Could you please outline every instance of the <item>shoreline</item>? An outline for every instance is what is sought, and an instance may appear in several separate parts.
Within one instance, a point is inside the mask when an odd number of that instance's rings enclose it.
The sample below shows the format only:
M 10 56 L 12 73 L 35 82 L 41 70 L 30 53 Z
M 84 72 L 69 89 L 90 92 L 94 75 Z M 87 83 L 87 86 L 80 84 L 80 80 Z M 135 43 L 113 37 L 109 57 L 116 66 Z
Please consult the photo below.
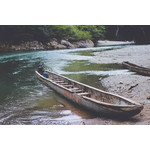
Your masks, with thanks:
M 53 39 L 52 41 L 46 43 L 42 43 L 37 41 L 25 42 L 18 44 L 9 44 L 0 43 L 0 53 L 7 52 L 21 52 L 38 51 L 50 51 L 55 50 L 70 49 L 87 48 L 92 48 L 110 46 L 118 46 L 134 44 L 133 42 L 123 41 L 110 41 L 104 40 L 106 41 L 101 41 L 99 40 L 95 46 L 93 42 L 94 41 L 88 40 L 81 40 L 76 42 L 72 42 L 72 43 L 66 40 L 61 40 L 61 42 L 58 42 L 57 39 Z
M 115 75 L 107 77 L 101 80 L 101 82 L 104 87 L 108 92 L 117 94 L 125 97 L 145 105 L 144 106 L 144 108 L 141 112 L 141 113 L 126 120 L 116 120 L 108 118 L 97 118 L 89 119 L 85 120 L 85 124 L 94 125 L 94 124 L 103 125 L 149 125 L 150 123 L 150 92 L 149 88 L 150 82 L 150 76 L 143 76 L 138 74 L 134 72 L 131 73 L 133 74 L 119 75 Z M 150 69 L 150 45 L 140 45 L 136 46 L 131 46 L 125 47 L 121 49 L 112 50 L 99 52 L 95 52 L 94 55 L 95 55 L 91 61 L 94 62 L 101 64 L 108 64 L 115 63 L 120 64 L 124 61 L 129 61 L 136 64 L 145 67 L 149 67 Z M 132 85 L 134 88 L 131 89 Z

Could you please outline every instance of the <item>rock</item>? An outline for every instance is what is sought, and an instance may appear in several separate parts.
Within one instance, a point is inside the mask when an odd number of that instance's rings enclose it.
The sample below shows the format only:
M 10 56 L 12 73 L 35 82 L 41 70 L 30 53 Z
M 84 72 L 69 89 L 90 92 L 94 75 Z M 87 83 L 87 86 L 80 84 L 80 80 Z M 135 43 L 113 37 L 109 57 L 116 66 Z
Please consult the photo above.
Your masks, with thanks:
M 15 50 L 16 47 L 13 45 L 10 47 L 10 49 Z
M 68 48 L 75 48 L 73 44 L 72 45 L 69 41 L 63 40 L 61 40 L 61 44 L 67 47 Z
M 99 78 L 99 81 L 103 80 L 101 79 L 103 78 Z
M 150 99 L 150 95 L 146 97 L 148 98 L 146 99 Z
M 121 88 L 121 86 L 117 86 L 117 88 Z
M 120 80 L 119 84 L 123 84 L 122 80 L 121 82 Z
M 50 44 L 53 49 L 57 49 L 58 42 L 56 41 L 51 41 Z
M 83 41 L 75 42 L 73 43 L 76 48 L 87 48 L 94 47 L 94 43 L 90 40 L 84 40 L 86 41 L 81 40 Z
M 58 43 L 56 39 L 53 39 L 53 41 L 43 44 L 40 42 L 36 41 L 24 42 L 20 44 L 16 45 L 10 45 L 4 44 L 0 44 L 0 49 L 5 50 L 11 50 L 20 51 L 24 50 L 23 51 L 33 50 L 37 50 L 52 49 L 64 49 L 68 48 L 64 45 Z
M 43 44 L 40 42 L 36 41 L 32 41 L 30 42 L 25 42 L 18 45 L 11 45 L 9 49 L 17 51 L 21 51 L 24 50 L 22 51 L 27 50 L 43 50 L 44 48 Z
M 64 49 L 68 48 L 64 45 L 60 44 L 55 40 L 50 42 L 50 47 L 53 49 Z
M 48 49 L 46 50 L 58 49 L 62 49 L 79 48 L 83 48 L 94 47 L 94 43 L 90 40 L 81 41 L 73 43 L 73 44 L 66 40 L 61 40 L 61 43 L 58 42 L 57 39 L 53 38 L 52 40 L 44 44 L 40 42 L 36 41 L 24 42 L 20 44 L 16 45 L 12 44 L 13 45 L 0 43 L 0 50 L 6 51 L 6 50 L 10 51 L 8 50 L 20 51 L 37 50 L 41 50 Z
M 57 47 L 57 49 L 66 49 L 66 46 L 62 45 L 63 44 L 58 44 Z

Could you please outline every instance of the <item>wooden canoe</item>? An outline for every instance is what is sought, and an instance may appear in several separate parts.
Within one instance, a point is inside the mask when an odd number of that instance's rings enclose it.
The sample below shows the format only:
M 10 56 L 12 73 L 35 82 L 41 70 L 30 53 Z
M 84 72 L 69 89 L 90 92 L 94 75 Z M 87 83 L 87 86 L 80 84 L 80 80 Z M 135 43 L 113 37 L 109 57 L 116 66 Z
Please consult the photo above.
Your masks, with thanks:
M 101 90 L 84 84 L 73 80 L 58 74 L 52 72 L 46 71 L 48 74 L 48 78 L 43 77 L 43 75 L 42 75 L 36 71 L 36 74 L 39 79 L 51 88 L 57 92 L 62 95 L 69 100 L 92 111 L 97 112 L 99 115 L 120 116 L 130 117 L 139 113 L 140 113 L 143 108 L 143 105 L 140 104 L 128 99 L 118 95 L 109 93 Z
M 148 75 L 149 77 L 150 73 L 150 68 L 147 68 L 139 66 L 135 64 L 131 63 L 127 61 L 123 61 L 125 62 L 122 62 L 122 65 L 126 68 L 130 70 L 138 73 L 144 75 Z

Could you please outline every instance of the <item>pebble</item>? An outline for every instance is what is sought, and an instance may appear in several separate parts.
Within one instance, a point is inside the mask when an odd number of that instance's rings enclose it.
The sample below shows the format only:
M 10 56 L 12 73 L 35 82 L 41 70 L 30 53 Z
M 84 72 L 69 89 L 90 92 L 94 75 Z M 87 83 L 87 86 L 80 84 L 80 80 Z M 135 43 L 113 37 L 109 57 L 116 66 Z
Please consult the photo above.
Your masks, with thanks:
M 119 86 L 117 86 L 117 88 L 122 88 Z
M 103 78 L 99 78 L 99 81 L 103 80 L 101 79 Z

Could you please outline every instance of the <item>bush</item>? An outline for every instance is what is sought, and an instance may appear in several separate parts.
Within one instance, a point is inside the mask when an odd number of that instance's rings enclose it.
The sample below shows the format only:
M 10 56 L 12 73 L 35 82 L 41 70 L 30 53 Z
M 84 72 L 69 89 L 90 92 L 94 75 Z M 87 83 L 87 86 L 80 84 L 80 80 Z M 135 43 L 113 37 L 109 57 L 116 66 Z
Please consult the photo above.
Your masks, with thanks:
M 0 40 L 1 42 L 18 43 L 25 41 L 31 41 L 35 40 L 43 42 L 49 41 L 50 39 L 55 38 L 59 41 L 63 39 L 67 39 L 71 41 L 88 40 L 86 39 L 92 40 L 95 42 L 100 39 L 104 37 L 105 29 L 105 27 L 104 26 L 86 25 L 42 25 L 36 25 L 38 26 L 32 25 L 28 26 L 24 25 L 14 25 L 10 26 L 0 26 Z

